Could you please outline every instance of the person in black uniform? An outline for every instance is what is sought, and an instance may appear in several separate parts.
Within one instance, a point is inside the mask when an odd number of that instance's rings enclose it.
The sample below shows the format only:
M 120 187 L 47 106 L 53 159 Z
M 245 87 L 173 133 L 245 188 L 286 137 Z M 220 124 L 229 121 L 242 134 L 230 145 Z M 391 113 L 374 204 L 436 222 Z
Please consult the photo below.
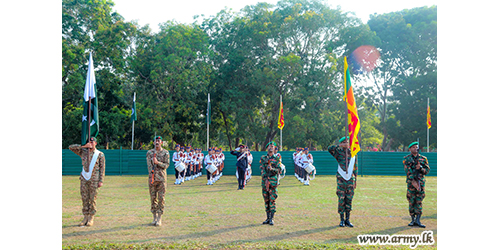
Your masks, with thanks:
M 244 189 L 245 181 L 245 172 L 248 164 L 247 151 L 245 145 L 240 145 L 239 147 L 229 153 L 236 156 L 237 158 L 237 163 L 236 163 L 238 175 L 238 190 L 242 190 Z

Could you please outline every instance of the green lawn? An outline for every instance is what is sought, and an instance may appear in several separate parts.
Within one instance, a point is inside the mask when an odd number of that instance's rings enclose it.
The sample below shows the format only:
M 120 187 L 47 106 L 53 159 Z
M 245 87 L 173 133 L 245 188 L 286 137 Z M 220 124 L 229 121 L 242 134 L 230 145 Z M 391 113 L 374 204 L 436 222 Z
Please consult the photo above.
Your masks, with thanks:
M 278 188 L 277 211 L 275 218 L 275 226 L 262 225 L 265 214 L 259 176 L 254 176 L 244 191 L 237 191 L 237 181 L 234 175 L 225 174 L 214 186 L 206 186 L 206 177 L 199 177 L 180 186 L 173 185 L 174 177 L 169 175 L 163 224 L 160 228 L 149 225 L 153 218 L 149 210 L 150 205 L 148 188 L 146 176 L 106 176 L 104 185 L 99 191 L 97 202 L 97 212 L 93 227 L 78 227 L 77 224 L 82 220 L 79 187 L 79 180 L 77 176 L 62 176 L 62 248 L 86 248 L 109 249 L 129 248 L 137 249 L 186 248 L 209 249 L 215 248 L 224 249 L 242 248 L 247 249 L 279 249 L 340 248 L 344 249 L 375 248 L 409 248 L 405 246 L 385 246 L 365 247 L 358 245 L 357 235 L 368 234 L 398 235 L 403 234 L 420 235 L 421 231 L 432 230 L 437 243 L 437 178 L 427 177 L 426 196 L 423 203 L 424 210 L 421 222 L 428 227 L 424 229 L 408 227 L 409 219 L 405 177 L 360 177 L 354 198 L 351 218 L 354 228 L 338 228 L 339 218 L 337 211 L 336 181 L 335 176 L 317 176 L 310 186 L 304 186 L 292 176 L 285 177 Z M 418 250 L 426 247 L 419 245 Z

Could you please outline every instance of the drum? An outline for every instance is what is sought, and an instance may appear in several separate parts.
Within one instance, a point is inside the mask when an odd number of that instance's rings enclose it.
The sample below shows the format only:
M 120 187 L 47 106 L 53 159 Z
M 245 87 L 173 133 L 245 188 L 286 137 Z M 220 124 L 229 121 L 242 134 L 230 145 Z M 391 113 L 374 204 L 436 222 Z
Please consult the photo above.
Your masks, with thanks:
M 281 172 L 279 178 L 281 179 L 285 177 L 286 173 L 286 169 L 284 164 L 280 163 Z
M 175 169 L 180 172 L 184 171 L 186 167 L 186 166 L 183 162 L 179 162 L 179 163 L 175 165 Z
M 315 171 L 315 167 L 311 164 L 309 164 L 305 167 L 305 171 L 310 174 L 314 171 Z
M 212 175 L 217 169 L 217 167 L 215 165 L 211 164 L 207 167 L 207 171 L 209 171 Z

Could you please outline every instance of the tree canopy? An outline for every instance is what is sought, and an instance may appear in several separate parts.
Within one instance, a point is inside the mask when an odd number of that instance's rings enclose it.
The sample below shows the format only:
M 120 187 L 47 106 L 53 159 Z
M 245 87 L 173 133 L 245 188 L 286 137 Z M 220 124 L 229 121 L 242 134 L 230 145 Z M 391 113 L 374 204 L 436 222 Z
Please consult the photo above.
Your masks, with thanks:
M 437 7 L 431 6 L 372 16 L 366 25 L 350 13 L 342 11 L 341 7 L 332 8 L 323 0 L 281 0 L 275 5 L 264 3 L 248 6 L 237 12 L 225 9 L 199 23 L 184 24 L 166 20 L 156 34 L 147 26 L 141 27 L 134 22 L 125 22 L 123 17 L 112 10 L 113 1 L 62 0 L 62 118 L 63 149 L 80 138 L 83 95 L 89 52 L 93 52 L 99 102 L 100 128 L 98 143 L 107 148 L 130 148 L 132 126 L 130 119 L 133 96 L 136 92 L 137 118 L 135 125 L 134 148 L 148 149 L 155 134 L 161 135 L 170 147 L 176 144 L 205 148 L 207 137 L 207 96 L 210 92 L 211 106 L 210 145 L 230 150 L 242 142 L 255 150 L 263 150 L 268 141 L 279 141 L 278 117 L 281 95 L 283 100 L 285 123 L 283 130 L 283 149 L 290 150 L 300 146 L 324 150 L 344 134 L 345 110 L 343 100 L 343 56 L 348 57 L 358 46 L 373 45 L 382 53 L 377 66 L 372 72 L 352 75 L 361 123 L 360 144 L 363 149 L 395 150 L 411 141 L 425 138 L 427 101 L 430 97 L 432 122 L 431 145 L 436 149 L 437 59 Z M 374 85 L 357 84 L 368 80 L 374 80 Z

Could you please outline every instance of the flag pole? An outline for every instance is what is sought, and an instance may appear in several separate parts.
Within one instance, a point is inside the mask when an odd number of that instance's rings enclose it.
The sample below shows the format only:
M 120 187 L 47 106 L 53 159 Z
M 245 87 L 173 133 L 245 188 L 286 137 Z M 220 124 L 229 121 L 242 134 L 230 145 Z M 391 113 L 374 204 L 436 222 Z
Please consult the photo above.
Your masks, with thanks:
M 210 119 L 209 114 L 210 110 L 208 110 L 210 107 L 209 108 L 207 104 L 207 152 L 209 149 L 209 117 Z M 210 95 L 208 92 L 208 100 L 210 100 Z
M 427 152 L 429 152 L 429 130 L 428 121 L 426 122 L 427 124 L 426 123 L 427 130 Z M 429 110 L 429 114 L 430 112 L 429 99 L 428 97 L 428 101 L 427 105 L 428 104 L 427 106 Z
M 282 127 L 280 130 L 280 151 L 283 151 L 282 146 Z M 280 95 L 280 104 L 282 107 L 282 95 Z M 281 110 L 280 111 L 281 113 Z
M 132 139 L 131 150 L 133 150 L 134 136 L 134 129 L 135 121 L 133 118 L 132 129 Z M 134 101 L 135 103 L 136 96 L 136 92 L 134 92 Z M 134 112 L 136 112 L 135 108 L 133 111 Z

